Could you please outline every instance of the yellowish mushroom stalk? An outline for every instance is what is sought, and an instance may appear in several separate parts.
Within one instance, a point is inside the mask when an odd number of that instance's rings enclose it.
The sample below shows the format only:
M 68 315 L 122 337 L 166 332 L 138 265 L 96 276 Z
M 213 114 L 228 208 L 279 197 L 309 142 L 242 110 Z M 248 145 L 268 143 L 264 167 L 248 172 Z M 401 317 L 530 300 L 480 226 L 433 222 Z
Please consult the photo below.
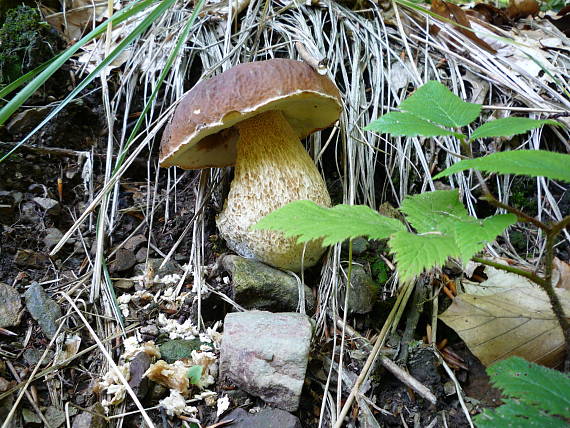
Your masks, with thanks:
M 268 111 L 235 125 L 239 131 L 235 172 L 230 191 L 223 210 L 217 218 L 217 225 L 221 235 L 227 242 L 231 249 L 247 257 L 251 257 L 273 266 L 292 271 L 299 272 L 302 266 L 306 268 L 315 265 L 325 250 L 319 241 L 309 242 L 306 246 L 302 263 L 304 245 L 296 244 L 296 238 L 285 238 L 280 232 L 251 230 L 249 228 L 264 216 L 290 202 L 298 200 L 310 200 L 322 206 L 331 206 L 331 201 L 323 179 L 293 129 L 280 111 Z

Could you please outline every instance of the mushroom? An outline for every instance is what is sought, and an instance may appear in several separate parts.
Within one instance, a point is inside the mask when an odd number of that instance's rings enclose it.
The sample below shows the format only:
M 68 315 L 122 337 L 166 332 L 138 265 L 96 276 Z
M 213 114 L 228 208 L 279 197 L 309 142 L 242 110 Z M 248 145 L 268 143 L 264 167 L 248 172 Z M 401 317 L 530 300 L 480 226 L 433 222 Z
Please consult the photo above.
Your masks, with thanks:
M 235 174 L 223 210 L 216 218 L 218 229 L 230 248 L 242 256 L 252 258 L 276 267 L 299 272 L 302 266 L 309 267 L 317 263 L 324 250 L 318 240 L 305 245 L 296 244 L 296 238 L 285 238 L 280 232 L 248 230 L 262 217 L 292 201 L 299 200 L 311 200 L 322 206 L 330 206 L 331 201 L 323 179 L 300 141 L 303 137 L 329 126 L 338 119 L 341 109 L 340 94 L 333 82 L 303 62 L 285 59 L 272 60 L 240 64 L 213 78 L 200 82 L 183 97 L 164 133 L 161 144 L 160 164 L 164 167 L 177 166 L 186 169 L 195 169 L 235 165 Z

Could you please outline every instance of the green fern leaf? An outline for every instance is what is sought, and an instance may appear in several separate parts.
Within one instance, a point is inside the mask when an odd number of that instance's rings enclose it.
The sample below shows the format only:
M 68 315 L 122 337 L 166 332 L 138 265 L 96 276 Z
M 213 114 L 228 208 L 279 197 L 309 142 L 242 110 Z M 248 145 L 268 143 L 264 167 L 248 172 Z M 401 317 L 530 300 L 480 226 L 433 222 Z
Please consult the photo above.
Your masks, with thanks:
M 297 242 L 302 243 L 318 239 L 323 239 L 322 245 L 327 246 L 342 242 L 348 239 L 364 236 L 373 239 L 385 239 L 399 231 L 405 230 L 405 226 L 398 220 L 382 216 L 369 207 L 361 205 L 340 205 L 330 208 L 322 207 L 311 201 L 302 200 L 290 203 L 264 217 L 256 224 L 251 227 L 252 230 L 260 230 L 264 229 L 280 231 L 289 237 L 299 236 Z
M 556 180 L 570 182 L 570 155 L 540 150 L 521 150 L 517 151 L 501 152 L 479 158 L 462 160 L 436 175 L 433 179 L 438 179 L 465 170 L 472 169 L 487 172 L 506 174 L 515 174 L 536 177 L 541 176 Z
M 443 266 L 449 257 L 460 257 L 460 251 L 457 247 L 453 237 L 439 234 L 430 234 L 418 235 L 405 231 L 394 233 L 389 242 L 389 246 L 394 256 L 397 265 L 399 277 L 403 281 L 410 280 L 427 270 L 437 267 Z
M 368 125 L 364 129 L 368 131 L 372 131 L 380 133 L 390 134 L 394 136 L 409 136 L 407 137 L 422 136 L 429 137 L 454 135 L 459 137 L 463 135 L 455 133 L 431 123 L 418 117 L 413 114 L 405 112 L 392 112 L 382 116 Z
M 511 426 L 532 427 L 566 427 L 570 418 L 570 377 L 555 370 L 546 368 L 518 357 L 511 357 L 489 367 L 487 371 L 494 386 L 502 390 L 504 395 L 509 398 L 504 400 L 504 404 L 496 409 L 487 410 L 475 418 L 477 426 L 485 428 L 489 427 L 506 426 L 502 421 L 509 421 Z
M 466 102 L 462 100 L 445 86 L 437 81 L 429 81 L 418 89 L 409 97 L 400 104 L 401 111 L 407 111 L 421 118 L 442 126 L 458 128 L 467 125 L 473 121 L 479 116 L 481 109 L 481 105 Z
M 553 120 L 538 120 L 520 117 L 510 117 L 491 121 L 485 123 L 473 131 L 470 137 L 470 141 L 481 138 L 496 137 L 506 137 L 525 133 L 530 130 L 538 128 L 546 124 L 556 126 L 560 126 L 560 124 Z

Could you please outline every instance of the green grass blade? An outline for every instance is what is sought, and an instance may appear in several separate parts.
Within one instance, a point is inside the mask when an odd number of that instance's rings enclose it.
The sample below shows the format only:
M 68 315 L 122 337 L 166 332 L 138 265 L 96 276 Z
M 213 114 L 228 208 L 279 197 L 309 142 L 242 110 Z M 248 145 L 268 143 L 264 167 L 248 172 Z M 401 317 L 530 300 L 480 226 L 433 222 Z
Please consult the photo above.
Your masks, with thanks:
M 161 87 L 166 76 L 170 70 L 174 62 L 180 51 L 186 42 L 191 29 L 198 14 L 202 8 L 205 0 L 199 0 L 195 6 L 192 14 L 182 30 L 174 48 L 169 55 L 162 71 L 155 85 L 154 89 L 146 103 L 134 126 L 128 139 L 122 151 L 119 155 L 113 172 L 116 172 L 122 164 L 128 152 L 129 147 L 134 139 L 143 123 L 144 119 L 156 97 Z
M 441 172 L 434 177 L 434 180 L 465 170 L 472 169 L 487 172 L 505 174 L 512 174 L 536 177 L 544 177 L 555 180 L 570 182 L 570 155 L 541 150 L 517 150 L 519 151 L 500 152 L 479 158 L 462 160 Z
M 28 72 L 14 81 L 8 84 L 0 89 L 0 98 L 4 98 L 18 88 L 27 82 L 31 80 L 43 71 L 63 53 L 60 53 L 32 70 Z
M 122 40 L 119 44 L 68 96 L 38 125 L 23 139 L 13 148 L 0 159 L 0 163 L 10 156 L 14 152 L 49 121 L 83 90 L 86 86 L 94 80 L 104 68 L 108 65 L 137 37 L 141 34 L 161 15 L 177 0 L 163 0 L 157 7 L 153 9 L 131 33 Z M 42 75 L 50 70 L 56 65 L 60 63 L 59 58 L 28 85 L 7 105 L 0 111 L 0 119 L 2 118 L 1 114 L 5 111 L 14 100 L 21 98 L 20 95 L 24 92 L 28 93 L 30 88 Z M 142 3 L 152 3 L 152 0 L 146 0 Z M 67 57 L 67 55 L 63 55 L 60 59 Z M 22 103 L 26 100 L 20 100 Z M 102 30 L 106 29 L 103 26 Z

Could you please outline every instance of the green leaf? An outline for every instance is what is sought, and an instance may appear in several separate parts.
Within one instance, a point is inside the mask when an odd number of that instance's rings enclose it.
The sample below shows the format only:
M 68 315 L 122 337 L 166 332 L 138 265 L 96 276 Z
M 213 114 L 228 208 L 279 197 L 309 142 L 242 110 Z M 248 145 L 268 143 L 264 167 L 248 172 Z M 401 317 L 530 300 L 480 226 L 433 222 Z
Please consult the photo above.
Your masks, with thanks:
M 459 194 L 458 190 L 439 190 L 406 197 L 401 206 L 400 210 L 405 214 L 407 219 L 418 233 L 438 232 L 447 233 L 453 231 L 455 223 L 469 218 L 467 211 L 459 199 Z
M 421 118 L 443 126 L 456 128 L 467 125 L 473 121 L 479 116 L 481 109 L 481 105 L 466 102 L 462 100 L 445 86 L 437 81 L 429 81 L 419 88 L 409 97 L 400 104 L 400 109 L 411 113 Z
M 201 365 L 194 365 L 189 368 L 187 374 L 190 383 L 194 385 L 199 385 L 200 380 L 202 376 L 203 368 Z
M 556 126 L 560 126 L 560 124 L 553 120 L 538 120 L 520 117 L 510 117 L 487 122 L 474 130 L 469 139 L 469 141 L 481 138 L 496 137 L 506 137 L 514 135 L 526 133 L 527 131 L 538 128 L 546 124 Z
M 468 215 L 467 211 L 459 199 L 459 194 L 457 190 L 445 191 L 441 190 L 407 197 L 402 203 L 401 210 L 406 216 L 406 218 L 419 234 L 434 233 L 448 237 L 453 241 L 453 246 L 449 251 L 449 257 L 458 257 L 465 264 L 489 242 L 491 242 L 509 226 L 517 222 L 516 216 L 510 214 L 494 216 L 481 220 Z
M 495 387 L 501 389 L 506 398 L 503 405 L 495 409 L 485 411 L 480 415 L 476 416 L 475 421 L 478 427 L 489 427 L 506 426 L 505 420 L 512 426 L 523 427 L 563 427 L 568 426 L 568 422 L 553 415 L 557 415 L 567 419 L 570 418 L 570 377 L 558 371 L 546 368 L 518 357 L 512 357 L 490 366 L 487 370 Z
M 507 174 L 515 174 L 536 177 L 541 176 L 556 180 L 570 182 L 570 155 L 540 150 L 519 150 L 517 151 L 501 152 L 475 159 L 470 159 L 462 160 L 436 175 L 434 180 L 462 171 L 470 169 L 475 169 L 480 171 Z
M 482 250 L 486 244 L 495 240 L 497 236 L 504 232 L 505 229 L 517 222 L 517 217 L 512 214 L 504 214 L 488 217 L 481 221 L 471 217 L 471 221 L 463 221 L 455 223 L 455 231 L 454 235 L 461 254 L 461 259 L 463 263 L 467 263 L 472 257 Z
M 371 239 L 385 239 L 396 232 L 405 230 L 405 226 L 398 220 L 382 216 L 367 206 L 357 205 L 340 205 L 330 208 L 324 208 L 311 201 L 303 200 L 290 203 L 264 217 L 256 224 L 251 227 L 252 230 L 274 230 L 283 232 L 285 236 L 290 237 L 298 236 L 298 242 L 302 243 L 323 238 L 322 246 L 327 246 L 342 242 L 348 239 L 365 236 Z
M 404 112 L 392 112 L 382 116 L 368 125 L 363 129 L 370 131 L 389 134 L 396 136 L 406 136 L 410 137 L 419 136 L 433 137 L 434 136 L 461 135 L 442 128 L 418 117 L 413 114 Z
M 390 249 L 394 256 L 397 266 L 398 273 L 401 281 L 411 280 L 424 271 L 437 267 L 443 266 L 449 257 L 460 257 L 460 252 L 456 245 L 455 241 L 452 237 L 440 234 L 430 234 L 418 235 L 405 231 L 401 231 L 394 234 L 389 242 Z

